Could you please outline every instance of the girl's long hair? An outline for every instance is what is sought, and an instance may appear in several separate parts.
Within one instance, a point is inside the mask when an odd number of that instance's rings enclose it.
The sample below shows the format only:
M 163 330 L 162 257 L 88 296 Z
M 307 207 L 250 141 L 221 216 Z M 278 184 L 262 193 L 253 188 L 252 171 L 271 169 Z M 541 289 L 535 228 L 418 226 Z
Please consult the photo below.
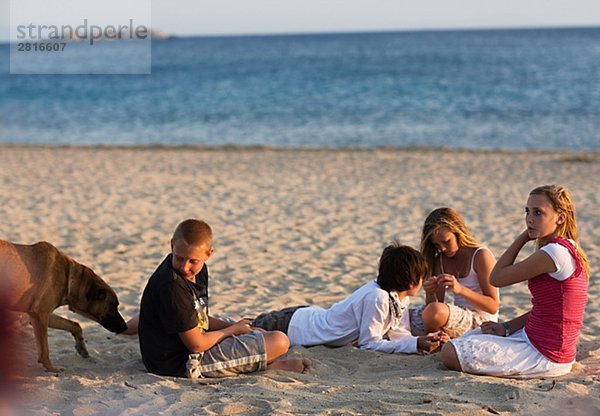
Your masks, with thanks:
M 441 207 L 436 209 L 429 214 L 425 220 L 422 231 L 420 249 L 426 260 L 430 270 L 433 273 L 435 263 L 439 255 L 437 250 L 431 240 L 432 235 L 441 227 L 445 227 L 457 237 L 457 242 L 459 247 L 468 247 L 477 248 L 481 245 L 472 235 L 461 216 L 457 212 L 451 208 L 445 207 Z
M 578 230 L 575 215 L 575 209 L 571 194 L 566 187 L 555 185 L 544 185 L 531 190 L 530 195 L 543 195 L 547 197 L 556 212 L 565 214 L 565 221 L 557 226 L 556 235 L 564 238 L 573 240 L 575 243 L 575 247 L 588 278 L 590 277 L 589 261 L 585 253 L 579 243 Z M 535 243 L 539 246 L 539 242 Z

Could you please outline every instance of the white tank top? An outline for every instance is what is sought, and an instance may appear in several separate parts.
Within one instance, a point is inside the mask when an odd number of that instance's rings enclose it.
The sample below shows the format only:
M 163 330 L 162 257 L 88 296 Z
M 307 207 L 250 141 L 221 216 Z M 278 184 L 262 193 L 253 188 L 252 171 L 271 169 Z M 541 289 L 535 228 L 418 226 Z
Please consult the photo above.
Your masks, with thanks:
M 480 247 L 476 249 L 471 258 L 469 273 L 464 277 L 457 279 L 461 285 L 479 294 L 483 294 L 478 277 L 474 269 L 474 259 L 478 251 L 484 249 L 490 251 L 485 247 Z M 477 309 L 471 305 L 467 299 L 459 295 L 454 295 L 454 304 L 457 306 L 475 311 L 484 316 L 489 320 L 494 321 L 498 321 L 498 312 L 495 314 L 491 314 L 481 310 Z M 442 258 L 440 255 L 440 268 L 442 273 L 444 273 Z

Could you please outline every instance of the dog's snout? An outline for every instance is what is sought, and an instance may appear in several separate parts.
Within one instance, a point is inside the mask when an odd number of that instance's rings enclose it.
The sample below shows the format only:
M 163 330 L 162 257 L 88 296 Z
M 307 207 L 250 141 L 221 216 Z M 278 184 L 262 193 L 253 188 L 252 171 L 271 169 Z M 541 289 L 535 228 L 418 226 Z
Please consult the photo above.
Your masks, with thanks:
M 127 325 L 124 319 L 118 311 L 105 317 L 100 323 L 104 327 L 108 330 L 117 334 L 123 332 L 127 329 Z

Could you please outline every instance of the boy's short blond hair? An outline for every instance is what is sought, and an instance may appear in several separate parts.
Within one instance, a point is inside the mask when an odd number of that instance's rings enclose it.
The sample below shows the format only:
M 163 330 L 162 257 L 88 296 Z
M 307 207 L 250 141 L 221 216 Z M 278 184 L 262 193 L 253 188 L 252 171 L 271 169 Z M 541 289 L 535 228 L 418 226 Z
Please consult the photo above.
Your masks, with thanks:
M 187 246 L 204 247 L 208 252 L 212 247 L 212 229 L 206 222 L 196 219 L 187 219 L 179 224 L 174 231 L 172 238 L 173 241 L 183 241 Z

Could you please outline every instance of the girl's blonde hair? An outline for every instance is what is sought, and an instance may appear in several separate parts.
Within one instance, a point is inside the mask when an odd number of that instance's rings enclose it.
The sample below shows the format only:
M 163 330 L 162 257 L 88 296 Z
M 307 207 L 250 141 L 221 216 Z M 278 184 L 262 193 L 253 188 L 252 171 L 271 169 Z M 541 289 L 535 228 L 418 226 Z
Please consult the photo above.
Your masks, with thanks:
M 579 244 L 578 232 L 575 214 L 575 209 L 570 192 L 564 187 L 556 185 L 544 185 L 531 190 L 530 195 L 542 195 L 546 196 L 557 213 L 563 213 L 565 216 L 565 221 L 557 226 L 556 235 L 565 238 L 575 241 L 575 247 L 588 278 L 588 280 L 590 275 L 589 262 L 585 253 Z M 535 243 L 539 245 L 540 242 Z
M 431 240 L 432 235 L 441 227 L 445 227 L 456 236 L 459 247 L 470 247 L 477 248 L 481 245 L 472 235 L 461 216 L 453 209 L 446 207 L 442 207 L 436 209 L 429 214 L 425 220 L 422 231 L 420 249 L 426 260 L 431 272 L 433 272 L 435 263 L 439 255 L 437 250 Z

